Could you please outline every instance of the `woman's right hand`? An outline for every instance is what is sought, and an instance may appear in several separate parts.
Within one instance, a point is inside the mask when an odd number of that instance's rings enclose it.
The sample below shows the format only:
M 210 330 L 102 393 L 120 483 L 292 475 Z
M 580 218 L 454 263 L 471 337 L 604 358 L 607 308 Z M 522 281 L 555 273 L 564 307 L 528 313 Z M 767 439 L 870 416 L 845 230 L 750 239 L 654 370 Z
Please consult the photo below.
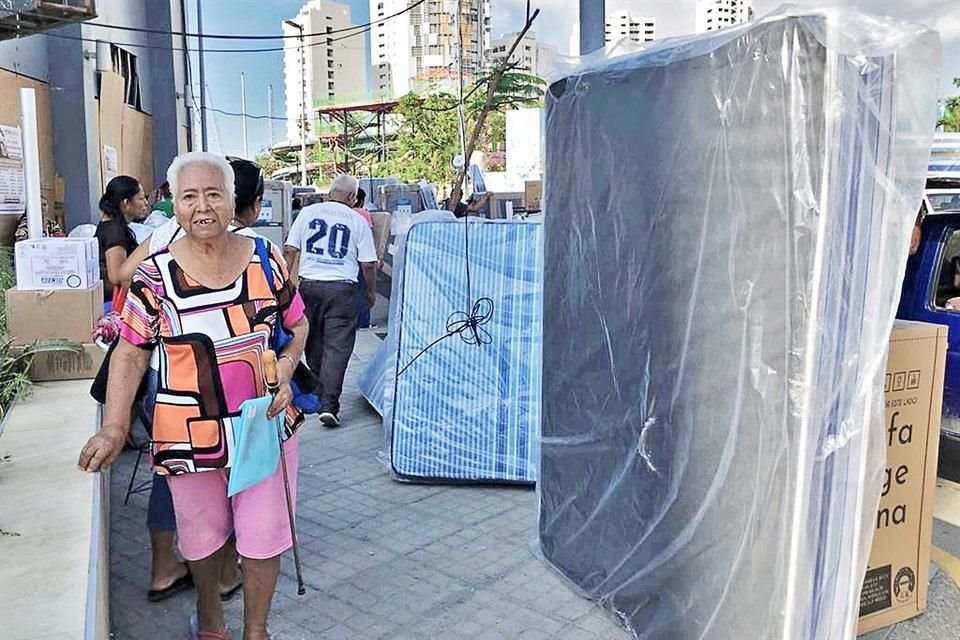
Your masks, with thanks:
M 121 429 L 104 427 L 87 441 L 81 451 L 78 463 L 81 470 L 92 472 L 106 469 L 114 462 L 121 452 L 126 438 L 126 433 Z

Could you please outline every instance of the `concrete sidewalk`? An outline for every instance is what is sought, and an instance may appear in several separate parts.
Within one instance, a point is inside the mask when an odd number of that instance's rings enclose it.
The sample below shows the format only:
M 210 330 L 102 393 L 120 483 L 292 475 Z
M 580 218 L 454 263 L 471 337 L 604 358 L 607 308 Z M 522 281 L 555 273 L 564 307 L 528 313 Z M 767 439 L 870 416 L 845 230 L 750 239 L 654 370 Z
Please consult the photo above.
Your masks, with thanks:
M 383 443 L 380 419 L 357 393 L 356 377 L 381 342 L 372 331 L 362 331 L 346 378 L 341 428 L 327 431 L 312 416 L 301 432 L 300 493 L 298 519 L 307 594 L 297 598 L 291 553 L 285 557 L 270 626 L 276 639 L 502 639 L 621 640 L 629 637 L 606 612 L 576 595 L 532 553 L 536 532 L 536 496 L 533 489 L 471 486 L 417 485 L 394 482 L 379 458 Z M 112 617 L 116 639 L 180 637 L 194 606 L 192 591 L 155 605 L 145 601 L 149 577 L 149 544 L 145 527 L 147 495 L 134 495 L 127 506 L 121 504 L 136 454 L 128 452 L 121 457 L 112 476 Z M 938 571 L 932 579 L 929 610 L 924 616 L 869 635 L 869 640 L 940 640 L 960 637 L 960 591 L 947 574 Z M 960 555 L 960 529 L 937 521 L 935 544 L 951 553 Z M 229 625 L 239 632 L 242 600 L 239 596 L 227 606 Z M 381 303 L 373 317 L 382 324 L 387 311 Z M 144 464 L 137 480 L 150 477 Z
M 605 612 L 576 595 L 532 554 L 536 529 L 536 497 L 534 489 L 406 484 L 393 481 L 378 457 L 383 445 L 380 419 L 358 394 L 355 378 L 381 342 L 371 331 L 362 331 L 347 374 L 340 429 L 326 430 L 313 416 L 302 430 L 298 524 L 307 594 L 298 598 L 291 554 L 285 556 L 270 627 L 276 639 L 425 639 L 429 638 L 576 639 L 617 640 L 628 637 Z M 127 506 L 121 504 L 136 453 L 126 452 L 117 464 L 112 479 L 112 617 L 116 639 L 180 637 L 194 606 L 192 591 L 156 605 L 145 601 L 149 578 L 149 544 L 145 526 L 147 495 L 134 495 Z M 240 630 L 241 597 L 228 604 L 228 621 L 235 633 Z M 137 479 L 150 477 L 144 464 Z

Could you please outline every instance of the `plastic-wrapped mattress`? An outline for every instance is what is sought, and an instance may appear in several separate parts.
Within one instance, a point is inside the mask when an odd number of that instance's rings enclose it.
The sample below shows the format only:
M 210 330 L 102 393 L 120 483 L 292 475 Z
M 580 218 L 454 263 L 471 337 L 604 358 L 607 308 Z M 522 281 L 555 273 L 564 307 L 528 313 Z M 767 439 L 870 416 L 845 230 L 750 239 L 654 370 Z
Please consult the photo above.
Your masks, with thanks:
M 544 383 L 539 539 L 544 558 L 585 595 L 611 608 L 640 639 L 836 639 L 852 637 L 884 462 L 881 385 L 888 342 L 932 134 L 940 50 L 937 35 L 925 29 L 840 10 L 776 16 L 709 36 L 664 41 L 645 51 L 586 65 L 551 85 L 547 96 Z
M 379 352 L 361 374 L 360 389 L 384 417 L 387 459 L 396 478 L 405 480 L 507 483 L 534 483 L 539 461 L 542 322 L 542 224 L 529 222 L 433 219 L 418 213 L 409 229 L 398 236 L 392 289 L 389 334 Z M 467 320 L 471 317 L 478 322 L 475 335 Z M 466 284 L 469 263 L 470 291 Z

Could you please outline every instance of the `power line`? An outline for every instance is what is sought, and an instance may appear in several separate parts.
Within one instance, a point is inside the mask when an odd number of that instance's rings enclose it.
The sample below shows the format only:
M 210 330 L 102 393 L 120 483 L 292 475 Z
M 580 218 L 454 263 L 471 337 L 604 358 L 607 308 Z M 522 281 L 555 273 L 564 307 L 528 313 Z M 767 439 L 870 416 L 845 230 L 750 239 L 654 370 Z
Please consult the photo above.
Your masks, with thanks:
M 265 115 L 253 115 L 226 111 L 209 107 L 205 110 L 207 111 L 217 113 L 225 116 L 236 117 L 245 117 L 254 120 L 266 120 L 285 121 L 289 118 Z
M 114 25 L 87 22 L 88 25 L 98 27 L 126 31 L 154 34 L 191 37 L 202 37 L 206 39 L 240 40 L 300 39 L 302 35 L 264 35 L 260 34 L 244 35 L 193 33 L 185 32 Z M 425 3 L 428 0 L 419 0 L 402 10 L 375 21 L 340 29 L 319 33 L 302 34 L 304 38 L 325 36 L 329 34 L 344 32 L 363 27 L 369 28 L 376 25 L 382 24 L 391 19 L 400 16 Z
M 115 42 L 99 39 L 65 35 L 46 32 L 44 36 L 60 39 L 94 43 L 109 42 L 119 47 L 137 48 L 184 52 L 199 52 L 199 49 L 190 47 L 186 48 L 163 45 L 153 45 Z M 271 48 L 258 48 L 212 49 L 204 48 L 202 53 L 252 53 L 283 52 L 288 49 L 284 47 L 273 47 Z M 322 41 L 307 43 L 306 47 L 326 46 L 336 42 L 364 34 L 370 31 L 370 26 L 362 30 L 347 35 L 334 38 L 327 38 Z

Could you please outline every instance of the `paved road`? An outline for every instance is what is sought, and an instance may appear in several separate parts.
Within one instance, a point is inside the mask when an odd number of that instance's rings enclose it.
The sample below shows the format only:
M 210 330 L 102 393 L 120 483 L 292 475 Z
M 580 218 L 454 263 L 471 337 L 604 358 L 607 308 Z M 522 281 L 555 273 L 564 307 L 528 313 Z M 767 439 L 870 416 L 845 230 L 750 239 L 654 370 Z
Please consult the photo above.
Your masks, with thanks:
M 383 443 L 379 419 L 356 392 L 356 376 L 379 342 L 372 332 L 362 332 L 347 378 L 341 429 L 327 431 L 313 419 L 301 432 L 301 460 L 299 524 L 308 594 L 298 599 L 291 560 L 285 557 L 271 621 L 275 639 L 427 640 L 432 638 L 465 639 L 503 639 L 620 640 L 628 637 L 605 612 L 574 594 L 533 555 L 537 499 L 532 489 L 412 485 L 393 482 L 378 457 Z M 114 633 L 117 639 L 180 637 L 193 606 L 192 591 L 160 604 L 146 603 L 150 552 L 145 527 L 146 495 L 133 495 L 127 507 L 121 503 L 135 454 L 125 452 L 112 476 L 111 594 Z M 944 640 L 960 637 L 960 591 L 945 573 L 938 572 L 931 582 L 930 609 L 927 615 L 869 636 L 871 640 Z M 950 553 L 960 554 L 960 535 L 954 527 L 937 524 L 936 543 Z M 239 597 L 227 608 L 230 624 L 236 631 L 241 617 Z M 373 316 L 382 322 L 386 311 L 381 303 Z

